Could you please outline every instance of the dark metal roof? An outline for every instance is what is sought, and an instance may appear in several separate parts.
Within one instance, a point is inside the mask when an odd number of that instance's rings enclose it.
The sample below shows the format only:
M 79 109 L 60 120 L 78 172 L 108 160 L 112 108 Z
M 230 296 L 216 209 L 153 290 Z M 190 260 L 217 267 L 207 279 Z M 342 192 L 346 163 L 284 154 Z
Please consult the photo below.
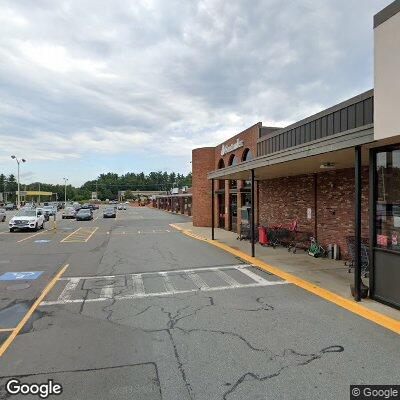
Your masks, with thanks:
M 396 14 L 400 12 L 400 0 L 395 0 L 394 2 L 390 4 L 374 16 L 374 28 L 378 27 L 380 25 L 392 17 Z

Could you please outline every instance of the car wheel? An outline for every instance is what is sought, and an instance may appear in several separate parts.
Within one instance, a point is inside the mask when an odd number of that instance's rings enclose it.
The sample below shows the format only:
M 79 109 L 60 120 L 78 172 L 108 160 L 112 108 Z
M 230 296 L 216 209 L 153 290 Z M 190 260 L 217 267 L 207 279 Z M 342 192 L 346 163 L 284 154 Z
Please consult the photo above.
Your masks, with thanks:
M 9 230 L 11 233 L 15 231 L 13 230 L 15 229 L 11 228 Z
M 44 221 L 41 226 L 42 231 L 44 228 Z
M 34 230 L 34 231 L 38 231 L 39 229 L 39 227 L 37 223 L 36 224 Z

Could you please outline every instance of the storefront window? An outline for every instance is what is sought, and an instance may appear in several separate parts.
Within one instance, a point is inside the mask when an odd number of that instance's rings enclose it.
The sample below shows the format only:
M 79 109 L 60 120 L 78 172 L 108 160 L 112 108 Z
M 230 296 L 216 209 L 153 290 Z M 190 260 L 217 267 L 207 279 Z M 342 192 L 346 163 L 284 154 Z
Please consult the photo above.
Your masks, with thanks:
M 377 247 L 396 251 L 400 251 L 400 147 L 393 149 L 376 153 L 376 181 L 377 187 L 376 210 L 376 243 Z

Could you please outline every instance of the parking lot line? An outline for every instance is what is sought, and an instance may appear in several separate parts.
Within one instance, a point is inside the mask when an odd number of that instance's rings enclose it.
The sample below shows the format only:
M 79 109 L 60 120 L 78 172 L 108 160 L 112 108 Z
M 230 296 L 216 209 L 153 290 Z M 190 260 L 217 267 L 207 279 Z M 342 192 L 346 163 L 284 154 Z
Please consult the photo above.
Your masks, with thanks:
M 59 242 L 62 243 L 68 239 L 70 237 L 83 228 L 81 227 L 77 229 L 68 235 Z
M 32 235 L 25 237 L 24 238 L 17 241 L 16 243 L 24 242 L 25 241 L 29 239 L 39 235 L 45 232 L 47 231 L 45 231 L 43 232 L 38 232 Z
M 85 241 L 85 242 L 89 242 L 88 241 L 99 228 L 97 226 L 87 238 Z
M 18 324 L 17 327 L 12 330 L 9 336 L 3 343 L 0 347 L 0 358 L 4 354 L 10 345 L 12 344 L 16 337 L 24 326 L 26 324 L 37 308 L 57 282 L 66 270 L 68 268 L 69 264 L 64 265 L 60 270 L 47 285 L 40 295 L 36 300 L 28 311 Z
M 0 332 L 9 332 L 14 330 L 16 328 L 0 328 Z

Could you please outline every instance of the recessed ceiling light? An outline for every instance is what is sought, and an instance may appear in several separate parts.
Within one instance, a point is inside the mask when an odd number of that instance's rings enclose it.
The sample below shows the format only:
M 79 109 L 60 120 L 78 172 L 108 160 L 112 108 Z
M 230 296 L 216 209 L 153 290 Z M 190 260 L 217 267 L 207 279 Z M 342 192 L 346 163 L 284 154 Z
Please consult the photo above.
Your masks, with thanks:
M 335 167 L 335 163 L 329 162 L 327 162 L 320 165 L 321 170 L 322 169 L 330 169 Z

